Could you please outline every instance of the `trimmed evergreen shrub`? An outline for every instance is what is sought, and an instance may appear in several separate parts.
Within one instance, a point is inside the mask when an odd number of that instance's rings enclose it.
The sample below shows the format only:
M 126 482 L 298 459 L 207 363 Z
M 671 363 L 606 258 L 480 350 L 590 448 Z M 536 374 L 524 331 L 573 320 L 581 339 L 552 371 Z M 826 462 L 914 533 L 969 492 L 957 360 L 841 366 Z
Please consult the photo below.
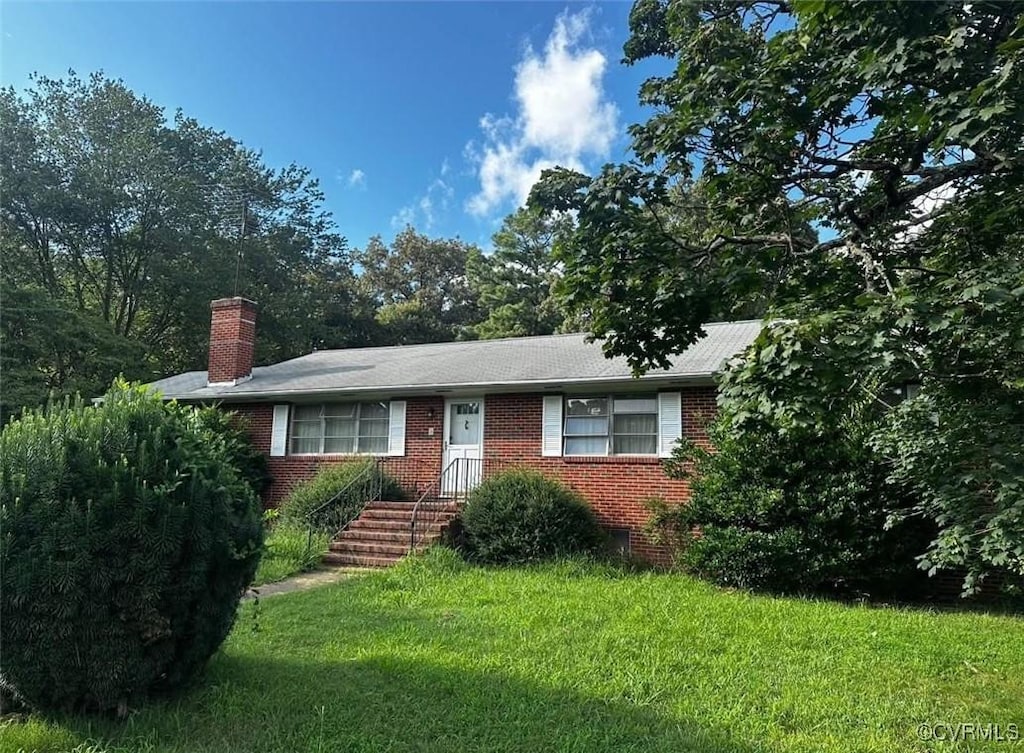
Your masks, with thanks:
M 359 513 L 371 495 L 380 487 L 383 499 L 390 501 L 404 501 L 405 495 L 399 484 L 388 474 L 378 469 L 375 460 L 371 458 L 361 458 L 323 466 L 312 478 L 296 487 L 280 506 L 280 519 L 282 523 L 305 526 L 311 524 L 314 528 L 331 532 L 338 530 Z M 343 495 L 321 512 L 316 511 L 339 494 Z
M 197 675 L 231 630 L 240 598 L 258 567 L 263 539 L 260 503 L 253 490 L 232 465 L 228 441 L 200 411 L 161 400 L 143 389 L 118 383 L 98 407 L 67 403 L 28 413 L 7 425 L 0 436 L 0 643 L 0 681 L 36 708 L 55 710 L 117 710 L 119 714 L 155 694 L 180 688 Z
M 261 497 L 268 488 L 273 479 L 269 471 L 268 458 L 253 445 L 246 430 L 247 420 L 237 414 L 220 409 L 211 407 L 198 410 L 199 417 L 209 429 L 223 437 L 231 465 L 237 469 L 242 477 L 253 489 L 257 496 Z
M 461 519 L 467 554 L 473 559 L 484 563 L 504 564 L 533 562 L 572 554 L 597 552 L 606 545 L 606 537 L 592 511 L 579 495 L 558 482 L 533 471 L 517 469 L 504 472 L 484 481 L 470 493 Z

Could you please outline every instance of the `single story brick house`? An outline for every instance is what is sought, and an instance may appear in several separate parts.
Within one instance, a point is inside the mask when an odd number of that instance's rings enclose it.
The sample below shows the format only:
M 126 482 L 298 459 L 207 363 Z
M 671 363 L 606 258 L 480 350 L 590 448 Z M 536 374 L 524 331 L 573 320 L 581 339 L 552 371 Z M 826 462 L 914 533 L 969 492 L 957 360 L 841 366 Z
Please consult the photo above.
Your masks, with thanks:
M 706 443 L 706 425 L 717 410 L 713 375 L 730 358 L 744 350 L 763 328 L 760 320 L 709 324 L 706 337 L 675 358 L 672 367 L 634 378 L 624 359 L 609 359 L 581 334 L 319 351 L 273 365 L 253 368 L 256 305 L 245 298 L 213 301 L 208 370 L 178 374 L 151 384 L 167 398 L 187 402 L 218 403 L 246 418 L 254 444 L 267 455 L 273 480 L 265 501 L 272 506 L 324 465 L 363 455 L 387 458 L 387 470 L 411 488 L 410 495 L 437 483 L 443 469 L 458 460 L 474 461 L 476 470 L 453 481 L 441 480 L 441 493 L 457 497 L 492 471 L 509 466 L 529 467 L 565 483 L 586 497 L 601 522 L 623 546 L 642 558 L 659 559 L 665 554 L 647 540 L 642 530 L 648 516 L 642 501 L 655 495 L 683 501 L 689 493 L 685 482 L 667 478 L 661 464 L 681 436 Z

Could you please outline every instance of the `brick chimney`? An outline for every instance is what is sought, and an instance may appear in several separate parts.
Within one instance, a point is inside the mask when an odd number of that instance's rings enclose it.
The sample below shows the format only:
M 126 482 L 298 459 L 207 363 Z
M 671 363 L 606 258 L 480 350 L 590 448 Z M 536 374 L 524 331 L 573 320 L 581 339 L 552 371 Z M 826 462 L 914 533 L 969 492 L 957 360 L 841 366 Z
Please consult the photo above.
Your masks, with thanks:
M 256 305 L 253 301 L 239 297 L 217 299 L 211 302 L 211 324 L 208 369 L 208 385 L 233 385 L 251 379 L 254 357 Z

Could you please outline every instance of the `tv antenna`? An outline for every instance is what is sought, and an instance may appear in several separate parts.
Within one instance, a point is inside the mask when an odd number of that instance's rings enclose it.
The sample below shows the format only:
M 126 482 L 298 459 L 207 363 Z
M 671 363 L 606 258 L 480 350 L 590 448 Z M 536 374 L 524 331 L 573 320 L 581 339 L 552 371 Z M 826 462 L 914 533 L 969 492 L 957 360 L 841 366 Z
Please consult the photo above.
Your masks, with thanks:
M 238 247 L 236 255 L 236 265 L 234 285 L 234 296 L 237 297 L 239 293 L 240 267 L 242 258 L 244 251 L 244 243 L 246 231 L 247 219 L 248 199 L 243 194 L 241 205 L 241 216 Z
M 219 217 L 215 222 L 218 230 L 226 240 L 234 235 L 236 239 L 236 258 L 233 288 L 233 295 L 238 296 L 240 291 L 241 273 L 241 263 L 244 256 L 245 242 L 250 221 L 249 212 L 250 199 L 252 195 L 250 190 L 243 186 L 217 182 L 196 186 L 206 194 L 206 198 Z

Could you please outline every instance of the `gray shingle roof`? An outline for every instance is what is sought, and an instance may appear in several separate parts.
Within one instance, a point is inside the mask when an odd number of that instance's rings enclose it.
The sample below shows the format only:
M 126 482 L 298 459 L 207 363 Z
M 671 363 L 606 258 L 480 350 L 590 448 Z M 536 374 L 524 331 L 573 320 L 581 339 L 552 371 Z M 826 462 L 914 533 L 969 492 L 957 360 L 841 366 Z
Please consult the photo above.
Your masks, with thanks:
M 152 383 L 165 397 L 188 400 L 238 400 L 333 393 L 405 393 L 416 394 L 474 388 L 511 391 L 575 384 L 634 382 L 625 358 L 607 359 L 598 343 L 587 343 L 582 333 L 549 336 L 321 351 L 269 366 L 254 368 L 252 379 L 234 386 L 208 388 L 206 371 L 187 372 Z M 669 369 L 650 371 L 642 380 L 706 381 L 733 356 L 743 351 L 755 338 L 763 326 L 760 320 L 706 324 L 707 335 L 677 357 Z

